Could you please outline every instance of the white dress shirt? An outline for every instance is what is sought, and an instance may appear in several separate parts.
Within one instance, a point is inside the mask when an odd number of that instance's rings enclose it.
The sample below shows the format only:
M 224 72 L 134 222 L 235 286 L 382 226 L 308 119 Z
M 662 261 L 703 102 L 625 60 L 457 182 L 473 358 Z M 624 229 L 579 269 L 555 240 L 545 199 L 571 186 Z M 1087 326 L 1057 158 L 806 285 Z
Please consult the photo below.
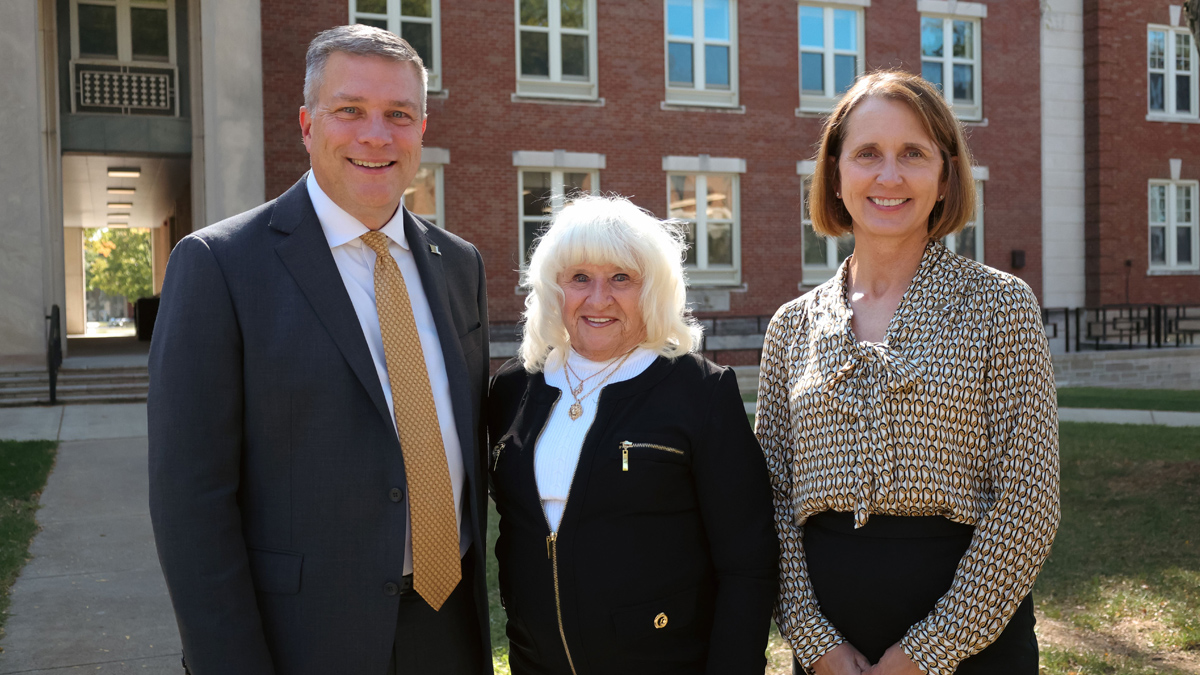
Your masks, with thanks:
M 397 263 L 407 288 L 428 374 L 449 469 L 460 536 L 460 553 L 464 554 L 472 542 L 470 527 L 464 527 L 464 494 L 465 472 L 461 446 L 456 427 L 444 357 L 429 303 L 404 231 L 403 222 L 404 208 L 399 207 L 392 219 L 379 230 L 387 235 L 389 251 Z M 310 170 L 306 183 L 307 190 L 367 342 L 389 411 L 394 411 L 392 391 L 386 363 L 375 296 L 374 269 L 377 256 L 359 237 L 371 230 L 328 198 Z M 407 529 L 403 574 L 412 574 L 411 520 Z M 408 509 L 408 493 L 406 489 L 405 505 Z

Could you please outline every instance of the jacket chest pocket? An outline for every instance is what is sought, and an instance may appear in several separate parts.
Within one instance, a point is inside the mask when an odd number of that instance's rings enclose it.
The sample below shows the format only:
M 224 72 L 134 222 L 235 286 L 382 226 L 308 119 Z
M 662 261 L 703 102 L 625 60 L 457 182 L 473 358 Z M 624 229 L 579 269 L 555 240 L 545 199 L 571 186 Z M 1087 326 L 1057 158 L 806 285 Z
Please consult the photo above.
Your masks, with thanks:
M 687 464 L 687 453 L 680 448 L 660 443 L 629 440 L 623 440 L 618 445 L 620 456 L 620 470 L 627 473 L 632 470 L 638 470 L 645 461 Z

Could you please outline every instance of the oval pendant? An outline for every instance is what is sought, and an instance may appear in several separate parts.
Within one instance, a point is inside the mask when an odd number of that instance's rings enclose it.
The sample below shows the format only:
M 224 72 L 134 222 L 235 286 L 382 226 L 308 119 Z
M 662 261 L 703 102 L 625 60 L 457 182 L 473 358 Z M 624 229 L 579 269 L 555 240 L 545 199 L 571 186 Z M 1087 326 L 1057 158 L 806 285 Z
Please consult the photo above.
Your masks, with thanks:
M 582 407 L 579 402 L 574 402 L 569 410 L 569 416 L 572 421 L 577 420 L 581 416 L 583 411 Z

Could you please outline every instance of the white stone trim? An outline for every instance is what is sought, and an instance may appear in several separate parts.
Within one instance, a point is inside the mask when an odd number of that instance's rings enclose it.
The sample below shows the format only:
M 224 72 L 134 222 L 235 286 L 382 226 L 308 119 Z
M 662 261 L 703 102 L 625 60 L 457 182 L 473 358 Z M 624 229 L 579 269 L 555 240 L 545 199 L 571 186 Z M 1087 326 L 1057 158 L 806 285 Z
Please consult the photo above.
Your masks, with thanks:
M 871 0 L 815 0 L 811 2 L 804 0 L 804 4 L 811 4 L 837 6 L 842 6 L 860 8 L 866 8 L 871 6 Z
M 989 170 L 987 166 L 972 166 L 972 176 L 974 180 L 981 181 L 987 181 L 989 178 Z
M 801 160 L 803 161 L 798 161 L 796 167 L 798 175 L 811 175 L 815 174 L 817 163 L 815 160 Z
M 966 17 L 987 18 L 987 5 L 979 2 L 970 2 L 963 0 L 917 0 L 917 8 L 919 13 Z
M 422 147 L 421 164 L 449 164 L 451 155 L 449 149 L 433 147 Z
M 1171 180 L 1174 181 L 1179 181 L 1181 175 L 1182 159 L 1178 158 L 1171 158 L 1169 161 Z
M 705 173 L 746 173 L 746 159 L 732 158 L 712 157 L 706 154 L 702 154 L 698 156 L 664 156 L 662 160 L 662 170 L 670 172 Z
M 1169 5 L 1169 11 L 1170 19 L 1172 27 L 1182 27 L 1181 23 L 1182 7 L 1181 5 Z
M 606 155 L 599 153 L 578 153 L 557 149 L 549 152 L 539 151 L 512 151 L 512 161 L 514 167 L 541 167 L 563 169 L 582 169 L 597 170 L 606 168 Z

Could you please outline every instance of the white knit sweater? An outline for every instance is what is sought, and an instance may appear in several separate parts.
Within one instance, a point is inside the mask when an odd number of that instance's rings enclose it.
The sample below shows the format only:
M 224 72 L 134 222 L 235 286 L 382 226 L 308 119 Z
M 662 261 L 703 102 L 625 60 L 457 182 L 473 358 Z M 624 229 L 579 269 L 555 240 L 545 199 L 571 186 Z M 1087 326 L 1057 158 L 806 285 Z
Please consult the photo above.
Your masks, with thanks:
M 553 532 L 557 532 L 563 513 L 585 437 L 595 418 L 599 396 L 604 387 L 597 387 L 607 374 L 598 375 L 584 383 L 581 397 L 582 415 L 573 421 L 568 413 L 575 400 L 570 392 L 561 355 L 554 351 L 548 359 L 544 375 L 546 383 L 562 392 L 537 443 L 534 462 L 536 482 L 546 516 Z M 605 386 L 632 378 L 645 371 L 659 354 L 639 346 L 620 367 L 608 377 Z M 587 378 L 610 364 L 613 360 L 595 362 L 582 357 L 572 349 L 567 354 L 572 371 L 581 378 Z M 579 379 L 572 375 L 571 383 L 578 386 Z

